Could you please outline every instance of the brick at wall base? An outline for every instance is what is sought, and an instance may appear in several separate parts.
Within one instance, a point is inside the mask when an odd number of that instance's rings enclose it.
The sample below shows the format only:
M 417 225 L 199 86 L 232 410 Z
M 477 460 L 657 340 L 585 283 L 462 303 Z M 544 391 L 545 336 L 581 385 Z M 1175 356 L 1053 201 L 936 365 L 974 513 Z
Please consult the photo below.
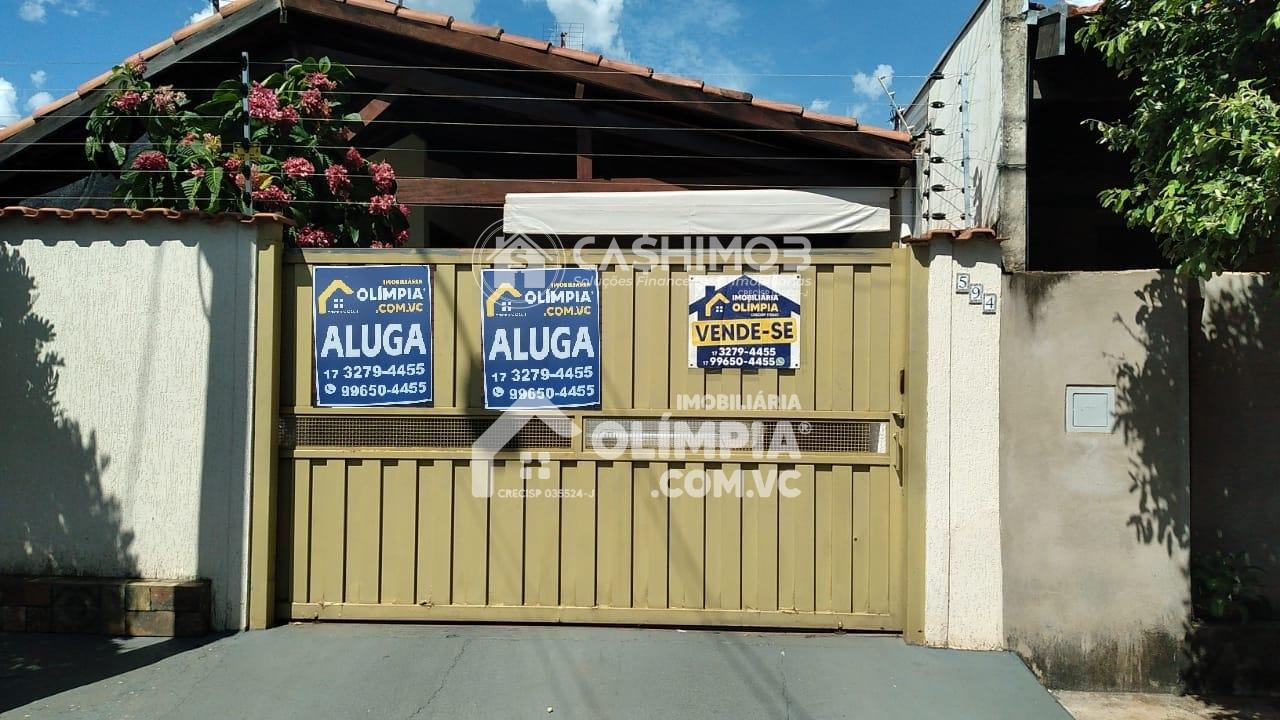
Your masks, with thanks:
M 55 632 L 166 637 L 202 635 L 209 632 L 210 586 L 207 580 L 176 581 L 97 578 L 24 577 L 0 576 L 0 632 Z

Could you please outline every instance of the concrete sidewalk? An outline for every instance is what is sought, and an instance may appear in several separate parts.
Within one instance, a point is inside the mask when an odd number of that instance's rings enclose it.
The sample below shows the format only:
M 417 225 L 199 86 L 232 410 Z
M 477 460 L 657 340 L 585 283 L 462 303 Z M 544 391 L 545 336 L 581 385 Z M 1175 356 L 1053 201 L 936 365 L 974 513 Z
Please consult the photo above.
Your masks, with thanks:
M 335 718 L 687 718 L 952 718 L 1069 720 L 1069 716 L 1013 655 L 928 649 L 908 646 L 896 637 L 584 627 L 550 627 L 320 624 L 290 626 L 208 640 L 123 640 L 47 635 L 0 635 L 0 712 L 2 718 Z

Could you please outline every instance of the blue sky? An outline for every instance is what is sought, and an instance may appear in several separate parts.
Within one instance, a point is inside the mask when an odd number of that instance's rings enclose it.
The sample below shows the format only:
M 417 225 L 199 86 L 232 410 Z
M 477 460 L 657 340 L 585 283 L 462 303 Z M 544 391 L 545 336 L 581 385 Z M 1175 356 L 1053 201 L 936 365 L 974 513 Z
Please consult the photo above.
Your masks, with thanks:
M 405 0 L 405 5 L 436 10 L 482 23 L 497 24 L 514 33 L 543 37 L 554 22 L 583 24 L 587 48 L 675 73 L 832 113 L 855 115 L 868 124 L 886 126 L 891 111 L 875 76 L 884 76 L 905 104 L 977 4 L 978 0 L 919 0 L 910 3 L 887 0 Z M 204 0 L 0 0 L 0 126 L 7 124 L 134 52 L 165 37 L 208 5 Z

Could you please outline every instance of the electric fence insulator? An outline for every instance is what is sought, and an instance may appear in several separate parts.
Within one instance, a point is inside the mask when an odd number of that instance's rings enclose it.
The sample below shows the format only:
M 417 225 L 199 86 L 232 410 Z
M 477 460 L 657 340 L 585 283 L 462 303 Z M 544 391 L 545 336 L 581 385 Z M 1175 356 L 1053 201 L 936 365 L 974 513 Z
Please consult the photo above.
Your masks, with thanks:
M 937 136 L 942 136 L 946 135 L 946 130 L 943 128 L 930 128 L 928 131 L 930 135 Z

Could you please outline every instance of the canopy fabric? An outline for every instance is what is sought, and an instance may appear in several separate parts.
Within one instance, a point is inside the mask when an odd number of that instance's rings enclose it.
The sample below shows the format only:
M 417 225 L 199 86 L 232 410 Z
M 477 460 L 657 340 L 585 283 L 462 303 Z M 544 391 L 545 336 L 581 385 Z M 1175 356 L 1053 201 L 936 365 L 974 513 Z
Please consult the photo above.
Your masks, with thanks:
M 543 235 L 795 235 L 886 232 L 890 230 L 890 190 L 862 188 L 815 188 L 687 191 L 549 193 L 508 193 L 504 207 L 504 232 L 508 234 Z

